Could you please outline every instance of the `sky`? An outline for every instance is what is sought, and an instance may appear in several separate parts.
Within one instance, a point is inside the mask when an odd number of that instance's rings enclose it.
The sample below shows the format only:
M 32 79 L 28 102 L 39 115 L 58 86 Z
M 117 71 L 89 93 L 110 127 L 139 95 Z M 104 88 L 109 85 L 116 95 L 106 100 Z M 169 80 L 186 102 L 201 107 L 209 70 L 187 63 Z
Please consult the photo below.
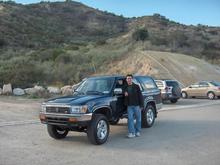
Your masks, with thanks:
M 75 0 L 82 3 L 86 5 L 97 9 L 114 13 L 118 15 L 122 15 L 125 17 L 136 17 L 152 15 L 155 13 L 162 15 L 171 20 L 182 24 L 191 25 L 197 25 L 199 24 L 211 26 L 220 26 L 220 0 Z M 15 2 L 24 4 L 35 3 L 42 1 L 40 0 L 15 0 Z M 57 0 L 48 0 L 52 2 Z

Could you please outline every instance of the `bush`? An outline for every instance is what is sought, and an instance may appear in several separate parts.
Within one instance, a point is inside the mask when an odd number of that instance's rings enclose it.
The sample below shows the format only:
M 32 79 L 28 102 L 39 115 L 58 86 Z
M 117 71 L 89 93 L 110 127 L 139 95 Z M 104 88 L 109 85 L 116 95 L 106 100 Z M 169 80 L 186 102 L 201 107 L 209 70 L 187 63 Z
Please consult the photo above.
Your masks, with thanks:
M 1 82 L 6 83 L 12 83 L 13 85 L 13 87 L 22 87 L 20 88 L 32 87 L 34 83 L 38 82 L 43 84 L 44 76 L 43 70 L 40 69 L 34 61 L 29 61 L 29 59 L 26 59 L 22 57 L 19 58 L 14 58 L 7 62 L 4 62 L 3 65 L 1 63 L 0 72 L 0 76 L 1 74 L 0 80 Z
M 148 31 L 149 30 L 142 28 L 144 29 L 139 29 L 135 31 L 132 35 L 132 38 L 137 41 L 143 41 L 147 40 L 149 36 Z

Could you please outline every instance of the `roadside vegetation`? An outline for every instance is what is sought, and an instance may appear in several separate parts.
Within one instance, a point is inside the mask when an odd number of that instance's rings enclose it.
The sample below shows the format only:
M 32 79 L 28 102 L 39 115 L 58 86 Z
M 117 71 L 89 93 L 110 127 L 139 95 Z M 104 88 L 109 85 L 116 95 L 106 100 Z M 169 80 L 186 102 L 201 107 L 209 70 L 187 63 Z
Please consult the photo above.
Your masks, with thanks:
M 183 25 L 172 21 L 163 16 L 156 14 L 152 16 L 145 16 L 137 18 L 126 18 L 122 16 L 118 16 L 112 13 L 91 8 L 77 2 L 68 1 L 64 2 L 42 2 L 35 4 L 25 5 L 17 4 L 12 1 L 6 2 L 0 1 L 0 86 L 6 83 L 12 83 L 13 87 L 30 87 L 34 84 L 43 85 L 52 85 L 61 86 L 65 84 L 73 84 L 88 76 L 101 73 L 110 70 L 109 65 L 124 59 L 131 52 L 137 50 L 149 50 L 180 53 L 206 60 L 213 64 L 220 65 L 220 27 L 210 27 L 202 25 L 192 26 Z
M 69 45 L 65 47 L 61 48 L 52 48 L 48 49 L 23 51 L 21 50 L 16 52 L 11 50 L 4 53 L 0 58 L 0 79 L 1 85 L 8 83 L 12 83 L 13 87 L 20 87 L 24 88 L 33 86 L 33 84 L 44 85 L 53 84 L 51 85 L 61 86 L 65 84 L 73 84 L 77 83 L 84 78 L 90 75 L 95 74 L 99 72 L 107 69 L 106 67 L 108 64 L 118 60 L 125 56 L 129 48 L 125 47 L 117 48 L 105 46 L 100 47 L 97 43 L 90 43 L 84 44 L 79 44 Z

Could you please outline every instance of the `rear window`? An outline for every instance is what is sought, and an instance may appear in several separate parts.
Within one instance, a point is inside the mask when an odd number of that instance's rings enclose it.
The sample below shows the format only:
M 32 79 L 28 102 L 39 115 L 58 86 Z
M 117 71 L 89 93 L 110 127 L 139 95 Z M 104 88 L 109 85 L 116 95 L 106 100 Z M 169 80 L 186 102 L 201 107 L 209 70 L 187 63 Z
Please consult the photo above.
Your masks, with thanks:
M 166 81 L 167 86 L 178 87 L 180 85 L 175 81 Z
M 216 86 L 220 86 L 220 82 L 214 81 L 209 83 L 213 84 L 212 85 Z

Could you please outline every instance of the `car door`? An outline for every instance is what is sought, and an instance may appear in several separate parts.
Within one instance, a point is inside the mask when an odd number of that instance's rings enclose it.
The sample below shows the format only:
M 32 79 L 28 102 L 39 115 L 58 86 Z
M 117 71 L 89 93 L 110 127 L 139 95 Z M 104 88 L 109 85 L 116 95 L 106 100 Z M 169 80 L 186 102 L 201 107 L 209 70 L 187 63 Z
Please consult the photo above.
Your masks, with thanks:
M 199 82 L 199 90 L 198 88 L 197 96 L 200 96 L 205 97 L 207 95 L 209 84 L 206 82 Z
M 198 94 L 198 92 L 199 84 L 197 83 L 190 85 L 187 90 L 187 92 L 188 96 L 197 96 Z
M 113 112 L 113 117 L 115 118 L 119 118 L 125 113 L 126 113 L 127 108 L 124 104 L 124 97 L 123 93 L 119 94 L 114 93 L 115 90 L 120 90 L 122 91 L 125 84 L 125 79 L 123 78 L 117 78 L 116 81 L 115 88 L 114 86 L 113 93 L 113 98 L 111 104 L 111 105 Z

